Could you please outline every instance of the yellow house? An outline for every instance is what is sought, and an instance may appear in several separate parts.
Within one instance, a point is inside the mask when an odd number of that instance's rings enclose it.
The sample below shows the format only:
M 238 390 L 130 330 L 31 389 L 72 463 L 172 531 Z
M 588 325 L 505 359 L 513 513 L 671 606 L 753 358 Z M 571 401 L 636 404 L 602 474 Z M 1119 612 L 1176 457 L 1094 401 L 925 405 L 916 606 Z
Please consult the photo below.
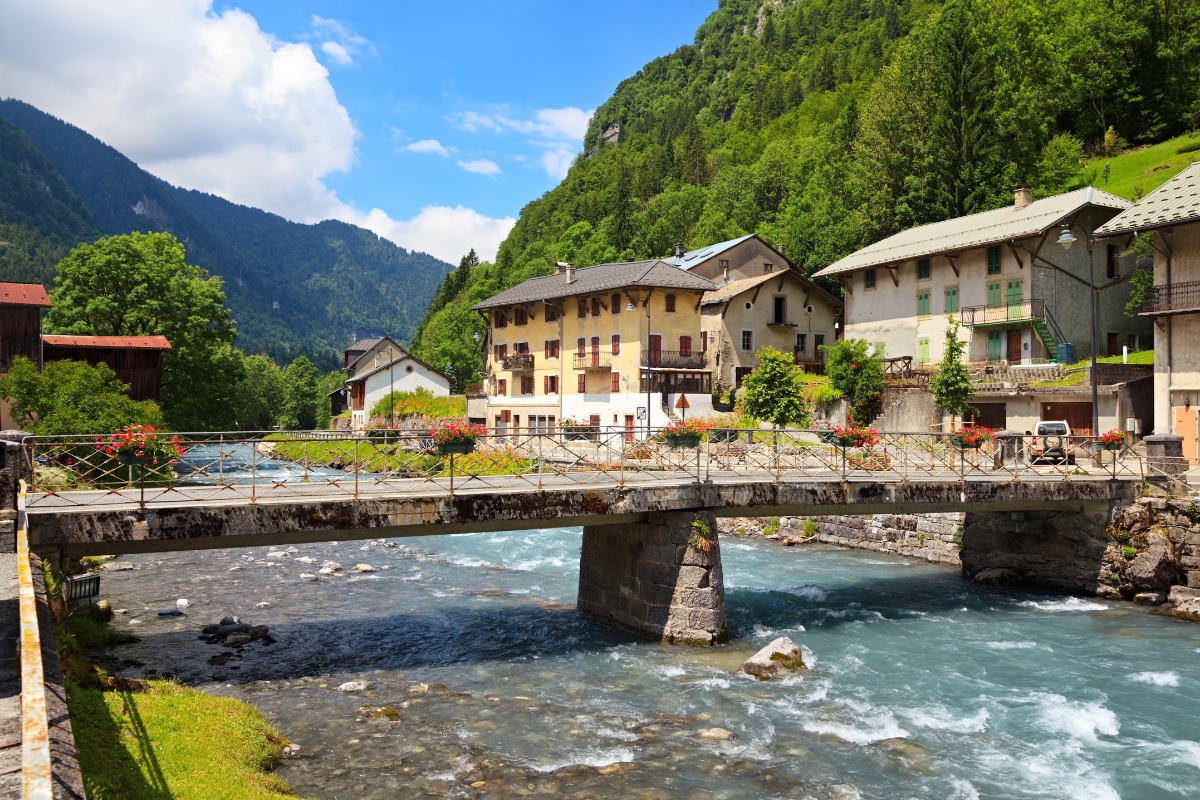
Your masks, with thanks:
M 489 427 L 498 432 L 516 429 L 551 432 L 565 419 L 603 427 L 616 426 L 632 431 L 664 425 L 681 415 L 674 409 L 686 395 L 687 415 L 711 415 L 711 379 L 701 341 L 700 311 L 703 294 L 716 288 L 711 282 L 656 259 L 577 268 L 559 263 L 554 274 L 526 281 L 472 307 L 488 315 L 485 372 Z

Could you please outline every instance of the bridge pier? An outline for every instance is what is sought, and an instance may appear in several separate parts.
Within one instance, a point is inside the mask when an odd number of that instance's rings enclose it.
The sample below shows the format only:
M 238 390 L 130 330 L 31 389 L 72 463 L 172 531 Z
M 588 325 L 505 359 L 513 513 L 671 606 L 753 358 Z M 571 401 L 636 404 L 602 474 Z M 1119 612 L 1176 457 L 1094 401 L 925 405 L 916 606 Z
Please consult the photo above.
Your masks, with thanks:
M 673 512 L 650 512 L 646 522 L 584 526 L 581 555 L 578 609 L 582 615 L 611 624 L 641 636 L 665 642 L 698 645 L 715 645 L 727 640 L 722 566 L 715 519 L 710 509 Z M 711 533 L 711 547 L 707 553 L 687 545 L 694 535 L 692 524 L 696 518 L 704 522 Z

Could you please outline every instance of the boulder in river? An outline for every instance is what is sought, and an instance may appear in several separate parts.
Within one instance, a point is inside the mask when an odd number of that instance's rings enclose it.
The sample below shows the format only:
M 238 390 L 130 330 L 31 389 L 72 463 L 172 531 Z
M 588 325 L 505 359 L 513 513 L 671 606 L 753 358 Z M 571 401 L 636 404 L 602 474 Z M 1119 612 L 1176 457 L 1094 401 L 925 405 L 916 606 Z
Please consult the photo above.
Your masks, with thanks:
M 134 569 L 133 563 L 127 562 L 111 562 L 100 565 L 100 570 L 105 571 L 125 571 Z
M 251 640 L 251 636 L 247 633 L 236 633 L 225 637 L 225 644 L 228 646 L 234 646 L 248 644 Z
M 219 637 L 225 637 L 234 634 L 247 633 L 251 630 L 251 626 L 244 623 L 236 623 L 234 624 L 223 624 L 217 629 L 216 634 Z
M 350 681 L 342 684 L 337 687 L 337 691 L 349 693 L 364 691 L 368 688 L 366 683 L 362 681 Z
M 395 721 L 400 720 L 400 715 L 395 709 L 390 706 L 372 707 L 364 706 L 357 709 L 368 719 L 385 719 Z
M 183 611 L 177 608 L 175 609 L 164 610 L 158 612 L 158 616 L 163 617 L 179 617 L 184 615 Z
M 789 637 L 779 637 L 756 653 L 741 666 L 738 671 L 751 675 L 761 680 L 768 680 L 786 669 L 806 668 L 799 648 Z
M 322 570 L 327 569 L 333 572 L 342 571 L 342 565 L 338 562 L 330 560 L 322 562 Z
M 700 733 L 701 738 L 718 741 L 730 740 L 736 737 L 733 733 L 725 729 L 717 727 L 713 727 Z
M 314 574 L 308 573 L 301 573 L 299 576 L 301 580 L 310 581 L 318 581 L 318 576 Z
M 371 565 L 363 563 L 359 563 L 354 567 L 354 571 L 360 573 L 368 573 L 376 571 Z
M 222 626 L 234 624 L 239 624 L 241 621 L 239 617 L 233 616 L 225 616 L 220 620 L 219 624 Z
M 1170 540 L 1159 531 L 1151 531 L 1146 536 L 1147 546 L 1145 550 L 1137 554 L 1129 563 L 1126 575 L 1137 590 L 1144 592 L 1168 592 L 1177 571 L 1175 556 Z
M 254 608 L 259 609 L 267 608 L 271 607 L 271 603 L 266 601 L 255 604 Z
M 999 587 L 1017 586 L 1023 583 L 1023 577 L 1015 571 L 1005 568 L 988 568 L 981 571 L 974 576 L 974 582 L 984 585 Z

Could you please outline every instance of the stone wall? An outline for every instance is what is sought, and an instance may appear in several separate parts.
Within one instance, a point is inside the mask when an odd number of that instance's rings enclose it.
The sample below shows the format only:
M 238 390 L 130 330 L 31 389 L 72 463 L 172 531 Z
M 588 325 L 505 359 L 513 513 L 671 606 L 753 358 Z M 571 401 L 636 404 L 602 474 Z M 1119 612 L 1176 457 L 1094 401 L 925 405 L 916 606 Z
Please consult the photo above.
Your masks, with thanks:
M 578 607 L 580 613 L 646 637 L 673 643 L 712 645 L 727 640 L 722 568 L 716 522 L 710 510 L 679 512 L 652 512 L 647 523 L 584 526 L 581 550 Z M 696 533 L 692 522 L 698 519 L 708 527 L 710 543 L 708 552 L 688 545 Z
M 836 516 L 812 517 L 816 530 L 814 534 L 804 532 L 805 517 L 780 517 L 777 538 L 785 544 L 796 544 L 814 535 L 813 541 L 846 547 L 893 554 L 943 564 L 959 566 L 959 550 L 962 542 L 964 513 L 939 513 L 931 514 Z M 723 518 L 718 521 L 720 532 L 734 535 L 761 534 L 767 522 L 766 518 Z

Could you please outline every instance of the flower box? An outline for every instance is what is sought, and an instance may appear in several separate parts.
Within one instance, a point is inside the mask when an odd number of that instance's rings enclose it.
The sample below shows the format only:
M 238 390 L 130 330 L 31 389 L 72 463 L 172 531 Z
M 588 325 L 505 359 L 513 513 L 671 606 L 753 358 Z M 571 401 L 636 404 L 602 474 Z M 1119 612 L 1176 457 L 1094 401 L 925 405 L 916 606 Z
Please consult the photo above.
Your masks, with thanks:
M 1124 446 L 1124 442 L 1113 442 L 1095 441 L 1095 447 L 1097 451 L 1105 451 L 1105 450 L 1117 452 L 1121 451 Z
M 476 442 L 472 439 L 468 440 L 464 439 L 438 443 L 436 447 L 438 455 L 459 454 L 468 454 L 474 452 Z
M 741 434 L 740 430 L 718 429 L 710 430 L 708 435 L 711 442 L 726 443 L 736 442 Z
M 698 448 L 700 441 L 700 434 L 682 433 L 680 434 L 665 434 L 664 439 L 668 447 L 677 448 Z
M 563 436 L 566 441 L 586 441 L 590 439 L 592 435 L 592 433 L 588 431 L 576 430 L 563 430 Z
M 122 450 L 117 452 L 117 457 L 118 463 L 124 466 L 143 466 L 155 464 L 155 458 L 157 454 L 149 452 L 139 454 L 133 451 Z

